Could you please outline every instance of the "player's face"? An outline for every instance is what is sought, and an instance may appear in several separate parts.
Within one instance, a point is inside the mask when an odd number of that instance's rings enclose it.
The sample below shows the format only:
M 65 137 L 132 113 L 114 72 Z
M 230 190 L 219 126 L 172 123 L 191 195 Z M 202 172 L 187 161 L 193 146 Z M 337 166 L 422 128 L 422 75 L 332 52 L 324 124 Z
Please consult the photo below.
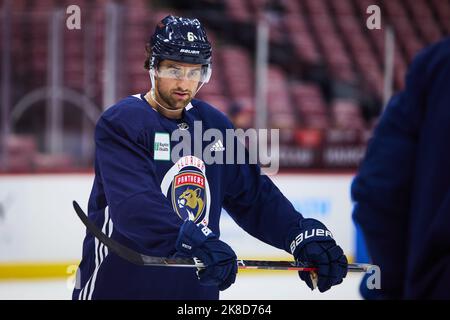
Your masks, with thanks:
M 202 66 L 198 64 L 189 64 L 168 60 L 164 60 L 160 63 L 156 73 L 156 84 L 157 90 L 156 94 L 158 98 L 164 102 L 169 109 L 182 109 L 193 99 L 198 87 L 201 76 Z

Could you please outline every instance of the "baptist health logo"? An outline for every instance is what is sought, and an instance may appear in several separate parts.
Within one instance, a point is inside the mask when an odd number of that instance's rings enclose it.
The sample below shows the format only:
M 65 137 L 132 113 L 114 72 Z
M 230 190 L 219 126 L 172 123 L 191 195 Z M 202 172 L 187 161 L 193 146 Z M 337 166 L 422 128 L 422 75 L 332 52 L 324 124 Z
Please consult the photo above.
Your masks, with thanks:
M 154 148 L 154 159 L 157 160 L 170 160 L 170 135 L 167 133 L 162 133 L 157 132 L 155 133 Z

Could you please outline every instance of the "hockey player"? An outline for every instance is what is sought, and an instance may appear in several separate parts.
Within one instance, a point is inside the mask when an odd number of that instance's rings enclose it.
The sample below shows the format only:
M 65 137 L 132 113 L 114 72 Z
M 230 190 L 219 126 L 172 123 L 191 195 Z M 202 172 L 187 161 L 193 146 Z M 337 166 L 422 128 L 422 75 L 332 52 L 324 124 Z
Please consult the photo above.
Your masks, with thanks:
M 412 63 L 407 74 L 405 89 L 399 94 L 391 98 L 369 144 L 367 152 L 352 186 L 352 197 L 356 204 L 353 213 L 354 220 L 361 226 L 370 256 L 373 263 L 380 266 L 381 274 L 381 290 L 368 290 L 363 281 L 361 285 L 363 296 L 367 298 L 390 299 L 450 299 L 450 267 L 450 146 L 450 37 L 425 49 L 418 54 Z
M 227 244 L 220 240 L 219 218 L 223 206 L 239 226 L 258 239 L 293 254 L 296 259 L 314 264 L 318 267 L 318 289 L 322 292 L 342 282 L 347 273 L 347 259 L 325 226 L 317 220 L 303 218 L 266 175 L 261 175 L 259 166 L 252 164 L 207 164 L 197 153 L 184 154 L 174 162 L 170 155 L 175 143 L 169 137 L 176 130 L 188 130 L 193 135 L 194 121 L 201 122 L 203 131 L 212 128 L 220 129 L 226 139 L 225 129 L 233 129 L 231 122 L 218 110 L 202 101 L 193 99 L 197 91 L 208 81 L 211 74 L 211 46 L 199 20 L 169 16 L 159 23 L 147 47 L 148 55 L 145 66 L 149 71 L 152 86 L 150 92 L 127 97 L 105 111 L 96 125 L 95 138 L 96 145 L 95 178 L 88 205 L 88 215 L 105 233 L 120 243 L 144 254 L 155 256 L 186 256 L 201 259 L 208 267 L 198 271 L 189 268 L 136 266 L 111 253 L 88 232 L 83 243 L 83 256 L 79 268 L 79 282 L 73 293 L 73 299 L 219 299 L 219 290 L 224 290 L 234 283 L 237 271 L 236 254 Z M 308 272 L 299 275 L 311 289 L 313 284 Z M 226 152 L 227 141 L 220 141 L 214 152 Z

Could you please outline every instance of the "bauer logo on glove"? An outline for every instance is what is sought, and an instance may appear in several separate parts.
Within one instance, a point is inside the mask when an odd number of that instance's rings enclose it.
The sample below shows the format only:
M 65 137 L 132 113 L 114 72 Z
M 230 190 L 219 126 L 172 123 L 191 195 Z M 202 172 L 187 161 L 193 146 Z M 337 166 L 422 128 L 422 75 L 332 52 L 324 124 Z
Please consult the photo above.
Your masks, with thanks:
M 291 254 L 293 254 L 296 248 L 302 241 L 316 236 L 319 237 L 329 237 L 333 239 L 332 233 L 328 230 L 324 229 L 313 229 L 311 230 L 307 230 L 297 235 L 296 237 L 292 242 L 290 246 Z

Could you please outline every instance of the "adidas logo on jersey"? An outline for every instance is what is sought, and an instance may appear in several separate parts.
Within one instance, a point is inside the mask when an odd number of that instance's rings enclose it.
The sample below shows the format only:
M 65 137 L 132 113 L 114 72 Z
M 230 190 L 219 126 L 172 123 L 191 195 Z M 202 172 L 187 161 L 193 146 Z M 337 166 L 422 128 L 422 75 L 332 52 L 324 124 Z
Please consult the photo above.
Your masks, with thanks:
M 224 151 L 225 149 L 225 147 L 223 145 L 221 140 L 219 139 L 211 148 L 210 150 L 213 151 Z

